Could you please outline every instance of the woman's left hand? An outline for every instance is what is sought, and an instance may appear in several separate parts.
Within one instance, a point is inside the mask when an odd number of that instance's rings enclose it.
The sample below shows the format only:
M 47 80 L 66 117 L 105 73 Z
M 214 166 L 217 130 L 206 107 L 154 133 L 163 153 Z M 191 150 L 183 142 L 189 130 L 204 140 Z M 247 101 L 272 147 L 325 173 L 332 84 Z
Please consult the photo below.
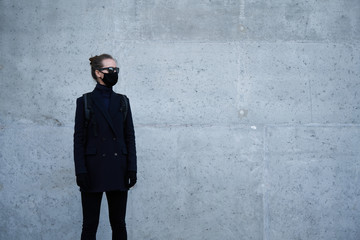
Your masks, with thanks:
M 135 185 L 137 181 L 137 177 L 136 174 L 138 174 L 134 171 L 128 171 L 126 174 L 125 179 L 125 183 L 127 188 L 129 189 Z

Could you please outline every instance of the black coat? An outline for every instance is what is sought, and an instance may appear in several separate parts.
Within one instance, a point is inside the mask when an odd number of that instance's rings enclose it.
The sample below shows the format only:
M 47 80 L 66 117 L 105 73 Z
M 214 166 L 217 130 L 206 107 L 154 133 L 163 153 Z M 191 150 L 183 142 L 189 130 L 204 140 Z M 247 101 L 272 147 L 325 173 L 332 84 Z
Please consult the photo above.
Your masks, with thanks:
M 123 112 L 120 111 L 122 96 L 111 91 L 110 98 L 109 109 L 106 108 L 99 89 L 95 88 L 90 94 L 91 100 L 88 104 L 91 104 L 92 112 L 88 127 L 84 127 L 85 121 L 84 100 L 83 96 L 77 99 L 76 106 L 74 137 L 74 152 L 75 174 L 87 173 L 89 177 L 90 183 L 89 192 L 101 192 L 115 190 L 127 190 L 124 183 L 125 175 L 127 171 L 137 171 L 137 165 L 135 141 L 135 135 L 130 105 L 129 103 L 125 122 Z

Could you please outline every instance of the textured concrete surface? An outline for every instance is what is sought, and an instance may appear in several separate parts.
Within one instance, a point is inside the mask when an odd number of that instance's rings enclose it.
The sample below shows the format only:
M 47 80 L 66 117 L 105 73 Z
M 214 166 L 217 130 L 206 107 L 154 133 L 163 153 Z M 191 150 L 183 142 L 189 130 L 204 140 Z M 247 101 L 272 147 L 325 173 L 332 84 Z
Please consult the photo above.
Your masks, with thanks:
M 320 240 L 337 239 L 360 240 L 360 97 L 360 2 L 356 0 L 312 1 L 286 0 L 211 0 L 189 1 L 185 0 L 87 1 L 50 1 L 0 0 L 0 239 L 79 239 L 82 215 L 79 192 L 75 183 L 72 150 L 73 124 L 76 98 L 93 89 L 95 84 L 90 75 L 88 57 L 105 52 L 117 58 L 121 74 L 115 90 L 128 95 L 132 104 L 138 148 L 138 185 L 130 192 L 127 213 L 129 239 L 163 240 L 172 239 L 280 240 L 287 239 Z M 98 239 L 111 239 L 106 201 L 103 201 Z
M 265 151 L 265 157 L 264 162 L 266 171 L 264 172 L 265 182 L 264 200 L 265 232 L 269 239 L 359 239 L 360 214 L 358 210 L 360 206 L 359 198 L 360 190 L 359 185 L 360 177 L 359 172 L 360 168 L 359 155 L 360 129 L 355 126 L 299 126 L 295 127 L 289 126 L 268 126 L 266 130 Z

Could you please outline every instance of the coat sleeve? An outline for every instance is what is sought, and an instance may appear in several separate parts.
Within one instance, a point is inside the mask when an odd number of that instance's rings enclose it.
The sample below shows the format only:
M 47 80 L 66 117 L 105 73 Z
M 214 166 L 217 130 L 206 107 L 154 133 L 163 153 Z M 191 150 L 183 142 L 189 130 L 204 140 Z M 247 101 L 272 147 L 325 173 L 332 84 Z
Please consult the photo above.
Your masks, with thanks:
M 126 170 L 133 171 L 137 172 L 137 162 L 136 149 L 135 138 L 135 134 L 132 116 L 130 104 L 129 99 L 128 102 L 128 110 L 127 115 L 125 120 L 124 133 L 125 141 L 127 149 L 128 155 L 127 159 L 128 163 L 128 169 Z
M 87 173 L 85 162 L 85 154 L 84 127 L 84 121 L 85 119 L 84 114 L 85 116 L 84 109 L 84 102 L 83 97 L 77 98 L 76 105 L 75 122 L 73 139 L 74 151 L 74 157 L 75 171 L 76 175 L 82 173 Z

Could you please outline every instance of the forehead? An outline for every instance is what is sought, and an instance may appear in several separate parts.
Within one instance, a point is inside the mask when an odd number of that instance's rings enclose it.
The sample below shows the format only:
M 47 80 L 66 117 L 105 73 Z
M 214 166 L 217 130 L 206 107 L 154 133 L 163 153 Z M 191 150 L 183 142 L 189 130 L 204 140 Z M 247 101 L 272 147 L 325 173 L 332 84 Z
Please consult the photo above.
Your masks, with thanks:
M 104 59 L 102 62 L 104 68 L 109 67 L 117 67 L 116 62 L 112 59 Z

